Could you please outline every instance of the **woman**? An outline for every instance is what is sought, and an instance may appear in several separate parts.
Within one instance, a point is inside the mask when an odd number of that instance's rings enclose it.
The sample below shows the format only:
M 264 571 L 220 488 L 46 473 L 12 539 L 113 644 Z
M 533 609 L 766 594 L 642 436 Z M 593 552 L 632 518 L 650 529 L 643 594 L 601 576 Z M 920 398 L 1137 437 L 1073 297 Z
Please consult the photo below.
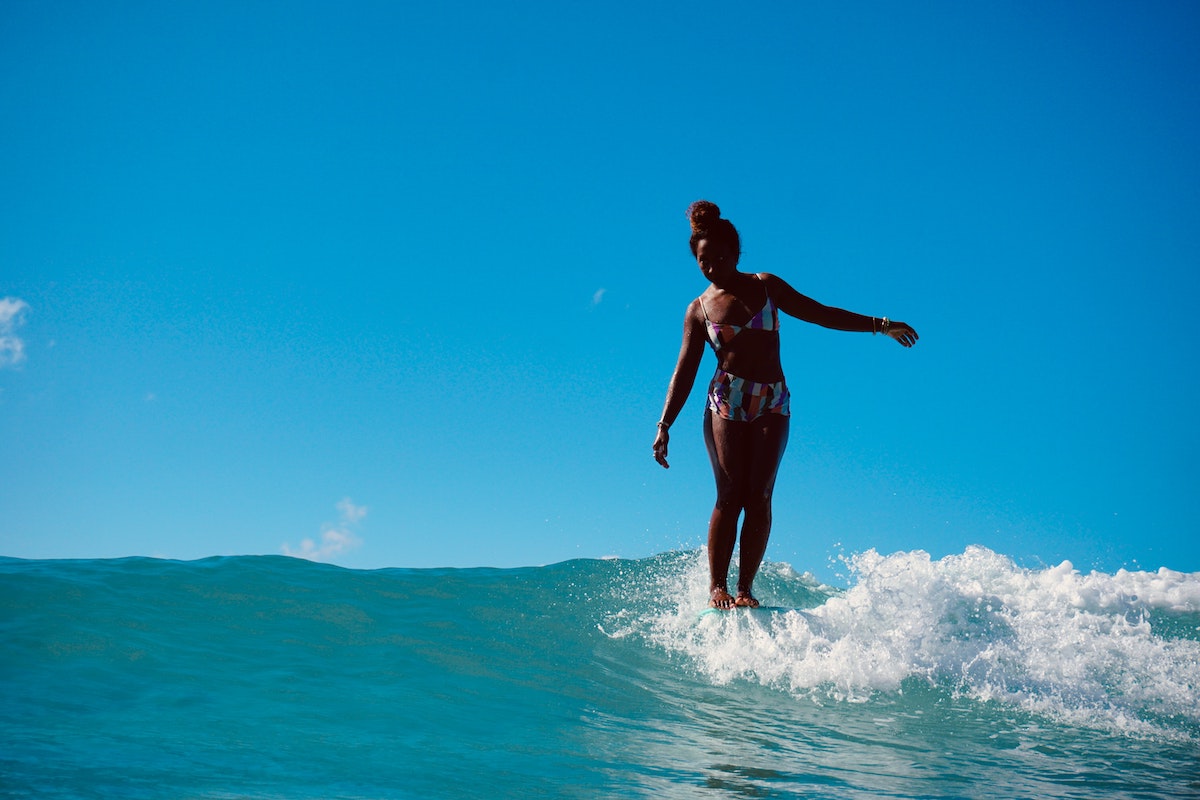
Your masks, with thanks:
M 789 433 L 789 396 L 780 361 L 779 312 L 832 329 L 885 334 L 908 348 L 918 340 L 915 330 L 908 325 L 825 306 L 799 293 L 772 273 L 739 273 L 740 239 L 737 231 L 715 204 L 701 200 L 687 208 L 692 230 L 689 246 L 710 286 L 687 307 L 681 350 L 669 387 L 653 448 L 655 459 L 667 469 L 669 429 L 684 405 L 693 386 L 706 340 L 717 357 L 717 368 L 708 390 L 703 428 L 718 493 L 708 529 L 711 607 L 759 606 L 751 587 L 764 555 L 772 523 L 772 492 Z M 737 534 L 737 519 L 744 511 L 736 596 L 729 594 L 727 576 Z

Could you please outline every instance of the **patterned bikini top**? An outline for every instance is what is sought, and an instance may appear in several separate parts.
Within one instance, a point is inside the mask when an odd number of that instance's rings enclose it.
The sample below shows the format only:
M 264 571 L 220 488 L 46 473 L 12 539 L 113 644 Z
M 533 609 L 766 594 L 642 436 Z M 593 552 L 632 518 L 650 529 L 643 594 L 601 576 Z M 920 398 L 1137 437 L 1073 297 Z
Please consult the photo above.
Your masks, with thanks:
M 702 298 L 699 302 L 705 317 L 707 332 L 714 351 L 718 351 L 729 344 L 743 329 L 774 331 L 779 329 L 778 311 L 768 293 L 762 309 L 744 325 L 735 325 L 723 323 L 714 323 L 709 319 Z

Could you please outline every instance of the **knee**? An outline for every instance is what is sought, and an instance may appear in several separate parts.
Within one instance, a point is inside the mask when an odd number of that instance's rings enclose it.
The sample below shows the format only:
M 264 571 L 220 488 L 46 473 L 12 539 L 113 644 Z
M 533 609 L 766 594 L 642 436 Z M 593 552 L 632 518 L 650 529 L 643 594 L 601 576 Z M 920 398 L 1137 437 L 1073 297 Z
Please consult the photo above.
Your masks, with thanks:
M 739 514 L 746 505 L 744 492 L 740 491 L 736 487 L 729 486 L 725 487 L 718 487 L 716 502 L 716 509 L 724 513 Z
M 748 494 L 744 501 L 743 506 L 748 516 L 751 515 L 762 517 L 769 517 L 772 512 L 772 496 L 770 492 L 756 492 Z

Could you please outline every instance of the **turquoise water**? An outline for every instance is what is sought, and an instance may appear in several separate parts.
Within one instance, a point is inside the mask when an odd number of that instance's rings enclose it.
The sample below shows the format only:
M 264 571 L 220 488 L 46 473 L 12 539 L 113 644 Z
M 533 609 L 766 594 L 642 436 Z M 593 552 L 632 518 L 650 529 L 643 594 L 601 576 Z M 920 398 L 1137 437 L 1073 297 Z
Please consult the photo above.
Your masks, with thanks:
M 1044 570 L 1021 570 L 1000 554 L 974 548 L 935 562 L 921 552 L 857 556 L 848 589 L 829 588 L 781 563 L 767 563 L 756 587 L 763 601 L 783 611 L 705 615 L 705 554 L 681 551 L 639 561 L 579 560 L 540 568 L 356 571 L 281 557 L 229 557 L 190 562 L 143 559 L 56 561 L 0 560 L 0 691 L 0 797 L 58 798 L 462 798 L 466 797 L 1149 798 L 1200 797 L 1200 575 L 1160 571 L 1080 574 L 1067 564 Z

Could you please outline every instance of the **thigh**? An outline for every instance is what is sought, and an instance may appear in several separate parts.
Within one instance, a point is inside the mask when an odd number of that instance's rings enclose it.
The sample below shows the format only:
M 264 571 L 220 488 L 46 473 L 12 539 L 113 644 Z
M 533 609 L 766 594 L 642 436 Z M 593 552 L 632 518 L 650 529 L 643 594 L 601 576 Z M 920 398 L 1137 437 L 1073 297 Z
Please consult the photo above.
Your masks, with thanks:
M 745 425 L 749 428 L 748 434 L 749 444 L 747 491 L 753 496 L 771 497 L 780 464 L 787 444 L 790 430 L 790 417 L 776 414 L 768 414 Z
M 707 410 L 704 419 L 704 437 L 719 494 L 736 490 L 748 480 L 753 452 L 751 430 L 751 423 L 730 421 Z

